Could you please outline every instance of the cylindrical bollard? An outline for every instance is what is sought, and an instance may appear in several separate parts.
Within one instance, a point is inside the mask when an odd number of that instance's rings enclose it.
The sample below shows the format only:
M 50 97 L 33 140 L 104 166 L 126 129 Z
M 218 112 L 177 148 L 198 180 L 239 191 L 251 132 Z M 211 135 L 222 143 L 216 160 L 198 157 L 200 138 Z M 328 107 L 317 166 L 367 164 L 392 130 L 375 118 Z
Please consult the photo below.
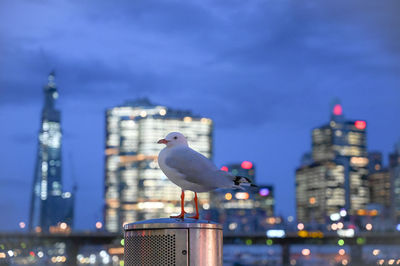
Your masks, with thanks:
M 223 239 L 222 226 L 214 222 L 202 220 L 189 219 L 177 219 L 163 218 L 138 222 L 125 225 L 124 242 L 124 265 L 129 266 L 138 265 L 142 266 L 152 265 L 203 266 L 218 266 L 222 265 L 222 253 Z

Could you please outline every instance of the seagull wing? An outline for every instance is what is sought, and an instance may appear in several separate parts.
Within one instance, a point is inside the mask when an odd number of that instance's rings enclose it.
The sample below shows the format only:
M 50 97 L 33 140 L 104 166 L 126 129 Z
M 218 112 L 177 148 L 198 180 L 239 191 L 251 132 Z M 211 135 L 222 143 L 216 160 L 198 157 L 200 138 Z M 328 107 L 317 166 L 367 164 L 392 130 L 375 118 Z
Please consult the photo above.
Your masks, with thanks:
M 170 152 L 166 158 L 165 162 L 167 166 L 174 169 L 180 173 L 184 176 L 185 180 L 202 186 L 211 187 L 218 188 L 216 187 L 228 186 L 228 187 L 232 185 L 232 180 L 225 174 L 226 172 L 221 171 L 207 158 L 201 154 L 188 147 L 178 147 L 170 151 Z

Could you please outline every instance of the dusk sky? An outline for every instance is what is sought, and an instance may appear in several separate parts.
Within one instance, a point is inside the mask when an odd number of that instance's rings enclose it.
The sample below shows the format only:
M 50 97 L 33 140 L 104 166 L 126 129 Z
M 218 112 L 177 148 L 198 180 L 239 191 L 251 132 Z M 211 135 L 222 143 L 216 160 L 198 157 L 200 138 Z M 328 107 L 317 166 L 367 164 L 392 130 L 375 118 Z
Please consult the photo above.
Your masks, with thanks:
M 311 150 L 311 129 L 328 122 L 331 102 L 336 98 L 341 99 L 345 118 L 366 120 L 368 125 L 368 149 L 382 151 L 387 164 L 387 156 L 400 136 L 400 0 L 355 0 L 317 1 L 295 0 L 210 1 L 206 0 L 182 1 L 22 1 L 0 0 L 0 207 L 1 213 L 0 230 L 15 230 L 20 221 L 28 222 L 30 200 L 43 95 L 48 73 L 54 69 L 60 96 L 57 104 L 62 113 L 63 143 L 63 178 L 65 191 L 71 189 L 74 177 L 78 185 L 75 218 L 77 229 L 93 229 L 96 221 L 102 219 L 104 167 L 105 110 L 131 99 L 146 97 L 156 103 L 178 109 L 188 109 L 199 115 L 212 118 L 215 122 L 214 139 L 214 161 L 218 166 L 247 159 L 256 164 L 256 183 L 273 184 L 276 190 L 276 215 L 295 215 L 295 172 L 303 153 Z

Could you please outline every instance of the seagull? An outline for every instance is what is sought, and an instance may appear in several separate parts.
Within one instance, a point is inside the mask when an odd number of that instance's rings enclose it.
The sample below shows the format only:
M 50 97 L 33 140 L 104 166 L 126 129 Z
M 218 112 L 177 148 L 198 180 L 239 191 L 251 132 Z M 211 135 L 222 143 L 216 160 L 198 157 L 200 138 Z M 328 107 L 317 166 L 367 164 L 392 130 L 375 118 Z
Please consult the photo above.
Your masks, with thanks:
M 198 202 L 197 193 L 211 191 L 220 188 L 237 188 L 242 189 L 245 187 L 254 186 L 249 178 L 241 176 L 235 176 L 225 171 L 220 170 L 207 158 L 198 152 L 192 149 L 188 146 L 188 142 L 185 136 L 178 132 L 170 132 L 164 139 L 160 139 L 157 143 L 166 145 L 166 147 L 160 151 L 158 158 L 158 163 L 162 171 L 168 178 L 171 181 L 182 189 L 181 196 L 181 213 L 177 216 L 170 216 L 170 218 L 177 218 L 184 219 L 185 212 L 184 209 L 184 190 L 192 190 L 195 194 L 194 198 L 196 215 L 189 218 L 199 219 Z

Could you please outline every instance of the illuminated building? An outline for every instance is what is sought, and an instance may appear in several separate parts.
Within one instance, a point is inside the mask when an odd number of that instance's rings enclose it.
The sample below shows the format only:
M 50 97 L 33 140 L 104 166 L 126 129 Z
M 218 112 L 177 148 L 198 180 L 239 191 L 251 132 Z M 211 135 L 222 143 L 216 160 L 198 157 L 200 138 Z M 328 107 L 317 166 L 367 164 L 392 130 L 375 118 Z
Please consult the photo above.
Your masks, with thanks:
M 302 156 L 301 160 L 300 161 L 301 166 L 304 166 L 312 164 L 314 162 L 312 156 L 312 154 L 310 153 L 304 153 Z
M 382 170 L 382 153 L 380 152 L 375 151 L 373 152 L 368 152 L 368 170 L 370 174 Z
M 321 223 L 323 223 L 327 214 L 338 212 L 342 208 L 345 206 L 345 188 L 344 184 L 345 168 L 344 166 L 333 161 L 330 162 L 316 163 L 298 169 L 296 173 L 296 201 L 297 219 L 302 222 L 315 221 Z
M 107 231 L 114 232 L 122 231 L 122 224 L 141 220 L 167 217 L 180 212 L 180 197 L 181 189 L 170 181 L 166 177 L 159 168 L 157 161 L 158 152 L 164 147 L 156 142 L 172 131 L 182 132 L 187 138 L 191 147 L 211 159 L 212 155 L 212 123 L 210 119 L 197 116 L 188 111 L 175 110 L 162 106 L 153 104 L 146 99 L 140 99 L 109 109 L 106 113 L 105 178 L 105 227 Z M 199 204 L 205 209 L 209 209 L 209 193 L 199 193 Z M 193 202 L 190 197 L 190 192 L 184 200 L 191 201 L 186 205 L 186 211 L 190 213 L 193 206 Z
M 389 154 L 389 166 L 390 168 L 394 168 L 398 166 L 400 166 L 400 141 L 395 144 L 393 153 Z
M 390 172 L 386 169 L 381 169 L 381 170 L 370 173 L 368 179 L 369 179 L 370 197 L 370 202 L 374 204 L 378 204 L 388 209 L 391 205 L 391 187 Z
M 224 225 L 224 230 L 238 232 L 247 232 L 264 231 L 268 225 L 268 222 L 275 224 L 276 220 L 272 222 L 267 218 L 271 218 L 275 219 L 274 214 L 274 190 L 272 186 L 268 185 L 259 185 L 258 187 L 246 190 L 220 189 L 216 191 L 212 192 L 212 203 L 213 210 L 210 211 L 213 219 L 217 220 Z M 244 176 L 249 177 L 254 183 L 255 179 L 255 168 L 254 164 L 248 161 L 237 164 L 232 164 L 221 167 L 221 170 L 230 172 L 234 175 Z M 281 220 L 279 217 L 277 221 Z
M 296 170 L 296 191 L 297 217 L 299 221 L 307 222 L 314 221 L 323 224 L 328 216 L 333 213 L 338 212 L 342 209 L 346 209 L 349 214 L 356 214 L 358 209 L 364 209 L 369 202 L 368 169 L 367 147 L 366 136 L 366 122 L 362 120 L 345 120 L 342 108 L 340 104 L 334 104 L 332 111 L 331 118 L 329 123 L 320 127 L 313 129 L 312 134 L 312 162 L 305 166 L 302 162 L 302 166 Z
M 341 109 L 336 107 L 340 104 L 334 105 L 334 107 L 330 122 L 326 125 L 316 128 L 312 132 L 312 157 L 315 162 L 319 162 L 336 159 L 338 156 L 351 157 L 359 157 L 367 159 L 366 127 L 366 122 L 361 120 L 353 121 L 345 120 Z
M 255 179 L 255 166 L 252 162 L 246 161 L 242 161 L 244 162 L 233 164 L 231 164 L 226 166 L 222 166 L 221 169 L 221 170 L 231 172 L 233 175 L 238 176 L 244 176 L 250 178 L 253 182 L 253 184 L 256 180 Z
M 370 197 L 370 203 L 376 205 L 377 203 L 382 211 L 384 209 L 387 210 L 391 207 L 391 185 L 390 174 L 388 169 L 383 168 L 382 159 L 382 153 L 375 151 L 373 152 L 368 152 L 368 166 L 369 176 L 368 174 Z
M 395 149 L 394 152 L 389 155 L 389 169 L 392 187 L 391 194 L 392 192 L 392 205 L 394 217 L 398 223 L 400 220 L 400 141 L 395 145 Z
M 53 72 L 48 76 L 48 84 L 44 88 L 45 99 L 42 111 L 41 124 L 38 141 L 38 148 L 32 193 L 30 212 L 30 222 L 29 224 L 30 230 L 45 231 L 49 231 L 50 227 L 56 227 L 63 223 L 70 228 L 72 226 L 73 214 L 73 196 L 71 192 L 63 192 L 62 185 L 62 162 L 61 145 L 62 135 L 60 121 L 60 112 L 55 107 L 55 101 L 58 97 L 57 87 L 54 81 L 55 77 Z

